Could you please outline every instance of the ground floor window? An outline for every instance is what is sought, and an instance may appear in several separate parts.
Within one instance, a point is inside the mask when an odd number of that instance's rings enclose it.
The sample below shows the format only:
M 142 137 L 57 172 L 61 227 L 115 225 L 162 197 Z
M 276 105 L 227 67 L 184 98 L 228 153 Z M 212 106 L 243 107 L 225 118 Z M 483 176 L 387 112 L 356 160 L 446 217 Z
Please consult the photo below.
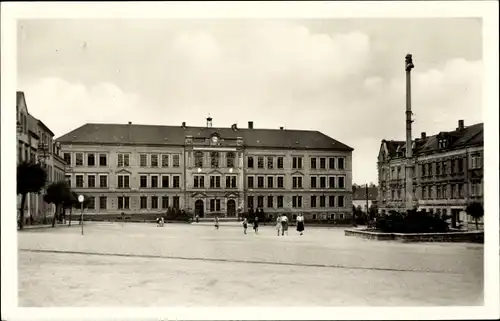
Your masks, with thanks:
M 151 199 L 151 208 L 154 209 L 158 209 L 158 197 L 156 196 L 152 196 Z
M 316 220 L 317 218 L 317 214 L 313 214 L 312 217 L 313 220 Z
M 121 196 L 123 197 L 118 197 L 118 209 L 128 209 L 130 208 L 129 205 L 130 204 L 129 199 L 130 201 L 129 197 Z
M 162 199 L 162 209 L 167 209 L 169 206 L 169 200 L 168 196 L 163 196 Z
M 106 210 L 107 208 L 107 197 L 100 197 L 99 200 L 99 208 L 102 210 Z
M 180 207 L 180 197 L 178 196 L 174 196 L 173 199 L 173 206 L 175 209 L 179 209 Z
M 141 196 L 140 199 L 140 209 L 147 209 L 147 197 L 145 196 Z

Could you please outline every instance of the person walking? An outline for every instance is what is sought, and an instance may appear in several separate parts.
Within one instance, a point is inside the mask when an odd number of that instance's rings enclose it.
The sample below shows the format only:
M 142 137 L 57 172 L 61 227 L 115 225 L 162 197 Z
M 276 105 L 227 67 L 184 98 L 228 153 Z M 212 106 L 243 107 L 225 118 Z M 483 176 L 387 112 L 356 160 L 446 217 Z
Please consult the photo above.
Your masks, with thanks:
M 247 230 L 248 224 L 247 218 L 244 218 L 243 222 L 242 223 L 244 230 L 244 234 L 247 234 Z
M 281 216 L 278 215 L 276 221 L 276 225 L 277 235 L 280 236 L 281 224 Z
M 303 235 L 304 227 L 304 218 L 302 214 L 303 213 L 299 213 L 297 219 L 297 231 L 301 234 L 299 235 Z
M 195 219 L 196 223 L 199 223 L 199 216 L 200 215 L 196 214 Z
M 258 216 L 255 216 L 253 226 L 253 228 L 255 232 L 255 234 L 258 234 L 259 221 Z
M 219 227 L 219 220 L 218 216 L 215 216 L 215 227 L 218 231 Z
M 281 218 L 281 229 L 282 235 L 281 233 L 282 237 L 285 233 L 286 232 L 287 237 L 288 235 L 288 218 L 284 213 Z

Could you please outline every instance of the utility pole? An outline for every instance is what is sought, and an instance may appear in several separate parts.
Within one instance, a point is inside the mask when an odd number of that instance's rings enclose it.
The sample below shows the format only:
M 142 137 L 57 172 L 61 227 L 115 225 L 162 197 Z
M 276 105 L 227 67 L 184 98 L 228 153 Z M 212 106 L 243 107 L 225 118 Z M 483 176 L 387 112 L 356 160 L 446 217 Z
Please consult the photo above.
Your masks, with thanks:
M 366 194 L 366 203 L 367 215 L 367 219 L 370 213 L 369 212 L 369 199 L 368 182 L 366 185 L 366 190 L 365 188 Z
M 413 209 L 413 173 L 412 150 L 412 122 L 411 99 L 411 71 L 414 67 L 411 54 L 407 54 L 405 58 L 406 84 L 406 174 L 405 202 L 407 212 L 408 211 Z

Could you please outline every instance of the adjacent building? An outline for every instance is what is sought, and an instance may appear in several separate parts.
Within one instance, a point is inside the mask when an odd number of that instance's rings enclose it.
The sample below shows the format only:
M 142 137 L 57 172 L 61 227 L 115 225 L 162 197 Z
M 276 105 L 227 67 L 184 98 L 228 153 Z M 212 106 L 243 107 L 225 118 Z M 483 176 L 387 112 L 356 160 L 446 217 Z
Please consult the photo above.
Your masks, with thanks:
M 158 126 L 127 124 L 86 124 L 57 139 L 61 146 L 65 161 L 70 165 L 65 175 L 73 190 L 91 197 L 90 213 L 111 214 L 125 213 L 129 214 L 163 212 L 170 207 L 183 209 L 200 216 L 235 216 L 251 209 L 262 208 L 269 218 L 285 212 L 292 217 L 301 212 L 309 219 L 347 219 L 352 213 L 351 187 L 352 177 L 352 148 L 317 131 L 254 128 L 253 122 L 248 122 L 248 128 L 238 128 L 236 124 L 226 128 L 213 128 L 211 118 L 207 118 L 206 127 L 191 127 L 183 123 L 179 126 Z
M 17 163 L 26 162 L 41 163 L 47 174 L 47 185 L 52 182 L 64 180 L 65 164 L 58 144 L 54 143 L 54 133 L 40 120 L 31 115 L 28 111 L 25 94 L 19 91 L 16 93 L 17 99 L 16 107 L 17 117 Z M 25 217 L 32 217 L 36 220 L 51 217 L 54 213 L 54 206 L 47 204 L 43 201 L 43 197 L 44 191 L 38 194 L 29 193 L 25 206 Z M 18 204 L 18 210 L 21 204 L 19 195 Z
M 352 204 L 356 208 L 360 207 L 363 212 L 367 213 L 369 209 L 373 206 L 378 206 L 378 188 L 375 186 L 357 186 L 353 187 Z
M 413 158 L 414 172 L 413 183 L 414 207 L 420 210 L 424 209 L 430 212 L 451 215 L 452 226 L 456 226 L 457 221 L 472 222 L 471 218 L 466 215 L 464 211 L 468 203 L 476 201 L 483 204 L 483 157 L 484 153 L 483 142 L 483 123 L 468 126 L 464 126 L 464 120 L 459 120 L 457 128 L 453 131 L 441 132 L 432 136 L 427 136 L 425 132 L 418 138 L 413 141 Z M 405 157 L 406 143 L 402 141 L 396 141 L 382 140 L 378 158 L 379 194 L 379 211 L 384 212 L 392 210 L 405 211 Z

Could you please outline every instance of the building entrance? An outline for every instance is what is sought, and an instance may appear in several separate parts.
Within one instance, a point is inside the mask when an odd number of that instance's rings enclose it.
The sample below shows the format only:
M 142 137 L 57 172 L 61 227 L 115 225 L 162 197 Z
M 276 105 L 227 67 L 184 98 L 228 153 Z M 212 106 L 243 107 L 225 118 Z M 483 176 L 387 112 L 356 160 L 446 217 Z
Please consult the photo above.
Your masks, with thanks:
M 201 218 L 205 217 L 204 216 L 204 204 L 203 200 L 197 200 L 195 203 L 195 215 L 197 215 Z
M 236 216 L 236 205 L 235 200 L 228 200 L 227 205 L 227 216 L 232 217 Z

